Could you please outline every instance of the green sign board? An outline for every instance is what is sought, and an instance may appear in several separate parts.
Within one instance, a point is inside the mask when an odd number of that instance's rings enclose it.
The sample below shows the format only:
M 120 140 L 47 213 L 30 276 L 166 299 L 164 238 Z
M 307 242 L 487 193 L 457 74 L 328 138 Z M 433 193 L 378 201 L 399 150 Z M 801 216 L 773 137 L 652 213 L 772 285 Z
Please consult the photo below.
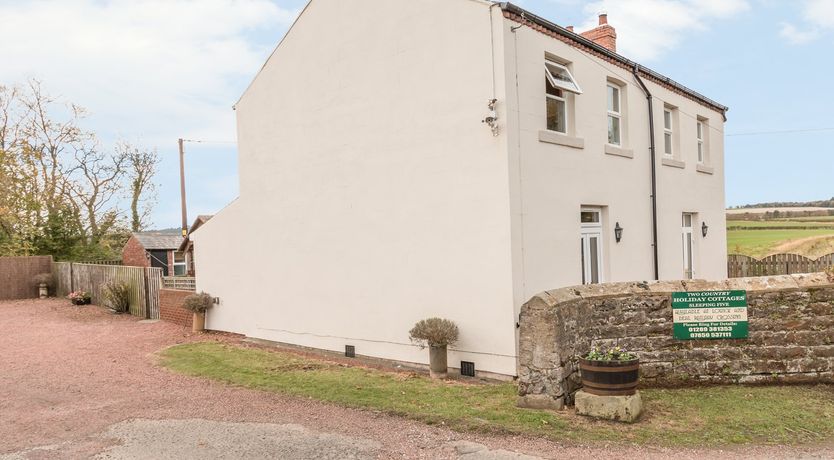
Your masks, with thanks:
M 738 339 L 748 337 L 747 297 L 745 290 L 736 291 L 711 291 L 689 292 L 676 292 L 672 294 L 673 322 L 674 339 L 685 340 Z

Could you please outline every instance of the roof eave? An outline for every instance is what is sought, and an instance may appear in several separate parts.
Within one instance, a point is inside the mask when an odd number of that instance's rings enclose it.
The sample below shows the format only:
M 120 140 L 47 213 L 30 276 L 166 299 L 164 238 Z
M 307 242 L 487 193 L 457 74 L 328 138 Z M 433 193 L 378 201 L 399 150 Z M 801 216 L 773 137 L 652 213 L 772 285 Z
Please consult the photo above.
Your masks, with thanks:
M 729 108 L 663 75 L 645 67 L 590 40 L 577 33 L 571 31 L 533 13 L 509 2 L 500 2 L 502 10 L 522 16 L 526 20 L 541 26 L 553 32 L 563 36 L 621 63 L 630 68 L 639 68 L 640 72 L 652 79 L 666 84 L 719 111 L 726 120 L 726 113 Z

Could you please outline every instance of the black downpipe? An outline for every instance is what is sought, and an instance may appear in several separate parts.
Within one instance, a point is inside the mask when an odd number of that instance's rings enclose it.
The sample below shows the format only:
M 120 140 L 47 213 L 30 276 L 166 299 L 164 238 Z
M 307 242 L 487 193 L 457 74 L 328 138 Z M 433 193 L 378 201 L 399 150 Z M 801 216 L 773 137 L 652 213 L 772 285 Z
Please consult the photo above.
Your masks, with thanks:
M 654 270 L 654 279 L 659 280 L 658 230 L 657 207 L 657 189 L 656 166 L 656 151 L 654 121 L 653 102 L 653 97 L 648 89 L 639 75 L 639 65 L 635 64 L 632 73 L 646 95 L 648 103 L 650 142 L 651 172 L 651 189 L 652 211 L 652 223 L 653 233 L 652 238 Z

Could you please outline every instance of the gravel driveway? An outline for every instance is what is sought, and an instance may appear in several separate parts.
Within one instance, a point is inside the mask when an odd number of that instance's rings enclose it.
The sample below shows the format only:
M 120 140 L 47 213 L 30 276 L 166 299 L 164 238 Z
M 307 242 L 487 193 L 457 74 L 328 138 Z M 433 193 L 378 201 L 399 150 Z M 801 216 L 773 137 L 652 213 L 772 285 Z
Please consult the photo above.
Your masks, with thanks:
M 216 334 L 194 335 L 180 327 L 164 322 L 145 323 L 129 316 L 114 316 L 95 306 L 73 307 L 63 300 L 0 301 L 0 459 L 103 458 L 438 458 L 494 459 L 543 457 L 550 458 L 611 458 L 613 451 L 604 447 L 567 446 L 525 437 L 464 434 L 374 412 L 349 409 L 313 401 L 232 387 L 207 380 L 178 375 L 155 365 L 155 351 L 180 343 L 207 340 L 236 341 L 234 337 Z M 834 452 L 826 449 L 747 448 L 730 451 L 698 451 L 616 447 L 617 457 L 662 458 L 831 458 Z

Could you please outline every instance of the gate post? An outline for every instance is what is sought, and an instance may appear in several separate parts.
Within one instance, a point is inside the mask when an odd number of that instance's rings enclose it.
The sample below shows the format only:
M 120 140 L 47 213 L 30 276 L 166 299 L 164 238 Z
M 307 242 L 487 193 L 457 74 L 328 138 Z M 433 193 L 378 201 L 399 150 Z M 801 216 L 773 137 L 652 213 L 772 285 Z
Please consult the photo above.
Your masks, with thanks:
M 149 284 L 149 268 L 145 267 L 143 270 L 143 276 L 144 298 L 144 315 L 145 319 L 150 319 L 150 312 L 151 304 Z

